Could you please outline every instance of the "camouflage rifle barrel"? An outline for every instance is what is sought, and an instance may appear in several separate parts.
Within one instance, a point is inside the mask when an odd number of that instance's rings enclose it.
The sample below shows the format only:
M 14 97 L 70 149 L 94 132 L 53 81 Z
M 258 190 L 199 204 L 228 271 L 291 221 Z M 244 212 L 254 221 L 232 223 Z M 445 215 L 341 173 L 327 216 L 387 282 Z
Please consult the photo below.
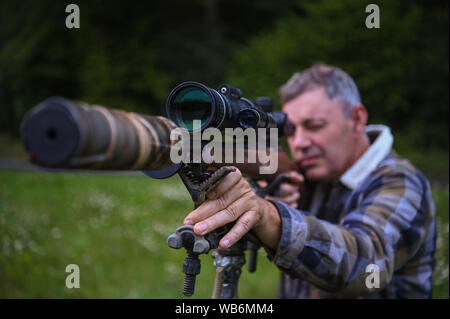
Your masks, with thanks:
M 124 170 L 156 170 L 168 168 L 173 164 L 170 159 L 170 150 L 173 143 L 170 139 L 170 131 L 177 126 L 166 118 L 158 116 L 151 116 L 114 109 L 110 109 L 97 105 L 90 105 L 80 102 L 75 102 L 59 97 L 53 97 L 44 101 L 29 111 L 22 120 L 21 129 L 22 139 L 32 161 L 40 166 L 54 168 L 78 168 Z

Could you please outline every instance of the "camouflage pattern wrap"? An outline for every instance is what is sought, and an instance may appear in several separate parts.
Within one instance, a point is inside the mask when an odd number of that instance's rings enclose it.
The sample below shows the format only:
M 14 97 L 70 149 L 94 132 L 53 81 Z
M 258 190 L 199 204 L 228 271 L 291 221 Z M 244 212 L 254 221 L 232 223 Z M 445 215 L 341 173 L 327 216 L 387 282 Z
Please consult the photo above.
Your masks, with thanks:
M 111 109 L 98 105 L 91 105 L 81 102 L 74 102 L 57 96 L 44 101 L 29 111 L 23 119 L 21 128 L 23 141 L 32 161 L 41 166 L 47 167 L 128 170 L 157 170 L 167 168 L 173 164 L 170 159 L 170 150 L 173 143 L 170 139 L 171 130 L 177 128 L 175 124 L 166 118 L 159 116 L 151 116 L 115 109 Z

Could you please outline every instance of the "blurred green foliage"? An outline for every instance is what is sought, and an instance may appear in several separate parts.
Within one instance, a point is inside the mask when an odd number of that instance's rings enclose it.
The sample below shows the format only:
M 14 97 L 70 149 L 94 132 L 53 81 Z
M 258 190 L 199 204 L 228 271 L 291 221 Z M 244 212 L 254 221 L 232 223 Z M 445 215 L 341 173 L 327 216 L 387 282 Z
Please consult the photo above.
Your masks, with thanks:
M 278 21 L 270 32 L 261 32 L 235 53 L 234 63 L 227 74 L 227 79 L 252 97 L 259 95 L 263 92 L 276 97 L 278 87 L 288 79 L 295 71 L 299 71 L 319 61 L 338 66 L 347 71 L 355 80 L 360 90 L 363 102 L 369 111 L 370 122 L 375 123 L 381 122 L 392 126 L 395 134 L 406 134 L 413 147 L 424 149 L 434 146 L 448 149 L 448 2 L 394 1 L 377 1 L 380 11 L 380 29 L 369 29 L 365 28 L 366 11 L 364 2 L 351 0 L 337 1 L 298 1 L 297 9 Z
M 277 97 L 277 90 L 294 72 L 299 71 L 318 61 L 336 65 L 349 72 L 359 85 L 364 104 L 369 109 L 371 122 L 383 122 L 393 127 L 394 135 L 405 135 L 410 145 L 422 152 L 431 148 L 448 149 L 448 1 L 393 1 L 379 0 L 381 29 L 366 29 L 365 24 L 367 3 L 359 0 L 323 1 L 218 0 L 130 2 L 116 1 L 77 1 L 81 12 L 81 29 L 66 29 L 65 24 L 67 2 L 40 0 L 29 2 L 2 0 L 0 6 L 0 130 L 18 137 L 19 123 L 25 111 L 53 94 L 94 103 L 152 114 L 163 114 L 165 100 L 172 87 L 183 81 L 196 80 L 216 88 L 224 80 L 242 89 L 245 95 L 252 98 L 263 95 Z
M 0 1 L 0 129 L 17 136 L 20 121 L 25 111 L 51 95 L 58 95 L 113 107 L 153 114 L 163 114 L 165 100 L 173 86 L 183 81 L 192 80 L 201 81 L 213 86 L 219 85 L 236 43 L 242 43 L 257 30 L 269 29 L 270 22 L 288 10 L 290 1 L 285 1 L 286 6 L 281 6 L 269 0 L 244 2 L 236 0 L 184 1 L 180 0 L 160 1 L 76 1 L 80 9 L 80 29 L 67 29 L 65 25 L 67 1 L 36 0 L 31 2 L 19 2 L 12 0 Z

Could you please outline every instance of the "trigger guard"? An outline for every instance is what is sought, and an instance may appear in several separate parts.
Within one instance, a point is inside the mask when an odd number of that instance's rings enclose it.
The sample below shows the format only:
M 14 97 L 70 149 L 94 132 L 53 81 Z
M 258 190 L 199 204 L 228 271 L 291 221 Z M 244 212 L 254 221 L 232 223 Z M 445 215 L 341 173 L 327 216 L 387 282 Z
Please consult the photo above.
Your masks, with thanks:
M 253 184 L 257 195 L 263 198 L 268 195 L 273 196 L 277 196 L 277 192 L 279 192 L 279 187 L 281 183 L 289 182 L 291 180 L 290 179 L 287 174 L 281 174 L 278 176 L 265 187 L 263 188 L 259 187 L 255 181 L 252 181 Z

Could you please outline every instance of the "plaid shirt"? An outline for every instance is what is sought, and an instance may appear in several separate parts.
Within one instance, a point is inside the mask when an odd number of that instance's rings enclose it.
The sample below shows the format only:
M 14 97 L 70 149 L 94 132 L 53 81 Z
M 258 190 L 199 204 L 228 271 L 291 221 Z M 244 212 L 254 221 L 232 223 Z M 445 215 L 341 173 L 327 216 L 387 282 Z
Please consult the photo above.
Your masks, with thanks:
M 279 298 L 430 298 L 432 293 L 432 275 L 435 262 L 434 257 L 436 238 L 436 228 L 435 211 L 429 184 L 426 178 L 406 160 L 395 154 L 391 149 L 393 139 L 388 128 L 380 125 L 368 126 L 367 132 L 372 144 L 363 156 L 337 181 L 331 185 L 317 184 L 309 211 L 299 211 L 281 202 L 271 201 L 277 206 L 282 222 L 282 233 L 280 243 L 274 255 L 269 252 L 269 257 L 283 271 L 278 293 Z

